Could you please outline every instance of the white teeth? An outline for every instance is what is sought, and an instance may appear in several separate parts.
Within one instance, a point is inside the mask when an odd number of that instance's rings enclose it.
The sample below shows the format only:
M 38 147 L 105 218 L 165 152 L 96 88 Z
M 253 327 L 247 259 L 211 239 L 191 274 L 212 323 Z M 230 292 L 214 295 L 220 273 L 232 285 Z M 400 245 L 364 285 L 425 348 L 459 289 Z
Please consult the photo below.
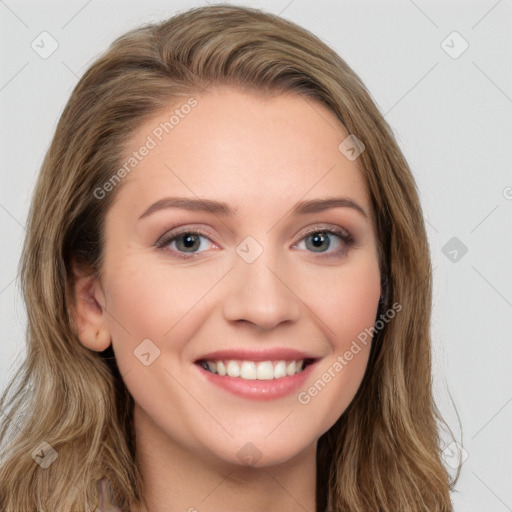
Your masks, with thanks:
M 207 364 L 208 368 L 212 373 L 216 373 L 217 371 L 217 365 L 213 362 L 208 361 Z
M 217 364 L 217 373 L 222 376 L 225 376 L 226 374 L 226 369 L 224 364 L 222 361 L 218 361 Z
M 226 367 L 226 371 L 228 376 L 233 377 L 239 377 L 240 375 L 240 368 L 238 364 L 234 361 L 229 361 Z
M 284 361 L 280 361 L 275 365 L 274 370 L 274 378 L 279 378 L 284 377 L 287 375 L 286 368 L 286 362 Z
M 257 372 L 255 363 L 251 361 L 244 361 L 241 366 L 240 375 L 241 378 L 248 380 L 256 380 L 257 376 Z M 234 362 L 232 363 L 236 364 L 238 367 L 238 363 Z
M 295 375 L 303 370 L 304 360 L 294 361 L 260 361 L 262 362 L 229 360 L 225 361 L 204 361 L 201 366 L 213 373 L 217 373 L 221 376 L 238 377 L 247 380 L 271 380 Z
M 266 361 L 264 362 L 260 362 L 257 366 L 257 377 L 255 377 L 259 380 L 270 380 L 274 379 L 274 371 L 273 366 L 271 361 Z

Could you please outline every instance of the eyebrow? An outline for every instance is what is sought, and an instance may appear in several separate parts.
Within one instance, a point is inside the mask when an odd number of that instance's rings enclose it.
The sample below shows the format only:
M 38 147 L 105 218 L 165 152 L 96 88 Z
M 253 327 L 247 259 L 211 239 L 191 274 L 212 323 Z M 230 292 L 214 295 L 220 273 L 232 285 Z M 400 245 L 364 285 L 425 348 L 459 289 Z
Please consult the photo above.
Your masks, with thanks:
M 150 205 L 139 218 L 139 220 L 148 216 L 155 212 L 163 209 L 174 208 L 192 211 L 207 212 L 225 217 L 233 217 L 236 213 L 238 209 L 230 206 L 225 202 L 206 199 L 199 199 L 184 197 L 166 197 Z M 301 201 L 294 206 L 292 210 L 292 214 L 297 215 L 303 215 L 321 212 L 333 208 L 341 207 L 354 209 L 367 219 L 371 218 L 366 209 L 362 207 L 354 201 L 348 198 L 340 197 L 331 197 L 333 198 L 318 199 Z

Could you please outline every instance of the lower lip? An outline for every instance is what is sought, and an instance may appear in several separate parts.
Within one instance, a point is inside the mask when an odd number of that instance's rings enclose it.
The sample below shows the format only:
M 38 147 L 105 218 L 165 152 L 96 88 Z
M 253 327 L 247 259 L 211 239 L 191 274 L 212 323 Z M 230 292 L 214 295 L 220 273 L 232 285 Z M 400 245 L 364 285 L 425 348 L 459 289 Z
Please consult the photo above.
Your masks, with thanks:
M 283 377 L 278 379 L 266 380 L 247 380 L 240 378 L 225 376 L 221 376 L 208 371 L 198 364 L 195 365 L 206 379 L 213 384 L 235 395 L 245 398 L 261 401 L 267 401 L 277 399 L 288 395 L 298 390 L 311 373 L 317 362 L 316 360 L 314 363 L 310 364 L 301 372 L 292 376 Z

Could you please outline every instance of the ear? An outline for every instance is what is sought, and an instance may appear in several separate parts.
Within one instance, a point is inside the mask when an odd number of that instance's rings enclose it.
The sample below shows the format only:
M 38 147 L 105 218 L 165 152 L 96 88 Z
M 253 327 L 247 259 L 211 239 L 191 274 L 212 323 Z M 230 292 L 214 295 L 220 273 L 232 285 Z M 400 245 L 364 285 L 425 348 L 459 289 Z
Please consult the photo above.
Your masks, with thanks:
M 73 260 L 71 264 L 72 270 L 74 276 L 73 301 L 71 312 L 80 342 L 87 348 L 100 352 L 110 347 L 111 339 L 110 331 L 108 327 L 107 318 L 105 307 L 105 296 L 100 281 L 94 276 Z

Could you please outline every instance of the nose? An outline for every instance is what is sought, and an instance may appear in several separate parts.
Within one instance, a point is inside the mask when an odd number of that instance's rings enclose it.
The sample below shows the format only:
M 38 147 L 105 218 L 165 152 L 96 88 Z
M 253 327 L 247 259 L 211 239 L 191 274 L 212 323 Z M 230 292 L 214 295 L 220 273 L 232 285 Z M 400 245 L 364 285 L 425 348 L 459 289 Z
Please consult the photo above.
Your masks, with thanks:
M 262 330 L 270 330 L 285 322 L 292 323 L 298 320 L 300 313 L 300 300 L 293 290 L 293 280 L 290 272 L 281 271 L 276 257 L 269 250 L 264 250 L 262 254 L 251 264 L 236 256 L 234 268 L 230 273 L 230 277 L 223 308 L 226 320 L 239 323 L 248 323 Z

